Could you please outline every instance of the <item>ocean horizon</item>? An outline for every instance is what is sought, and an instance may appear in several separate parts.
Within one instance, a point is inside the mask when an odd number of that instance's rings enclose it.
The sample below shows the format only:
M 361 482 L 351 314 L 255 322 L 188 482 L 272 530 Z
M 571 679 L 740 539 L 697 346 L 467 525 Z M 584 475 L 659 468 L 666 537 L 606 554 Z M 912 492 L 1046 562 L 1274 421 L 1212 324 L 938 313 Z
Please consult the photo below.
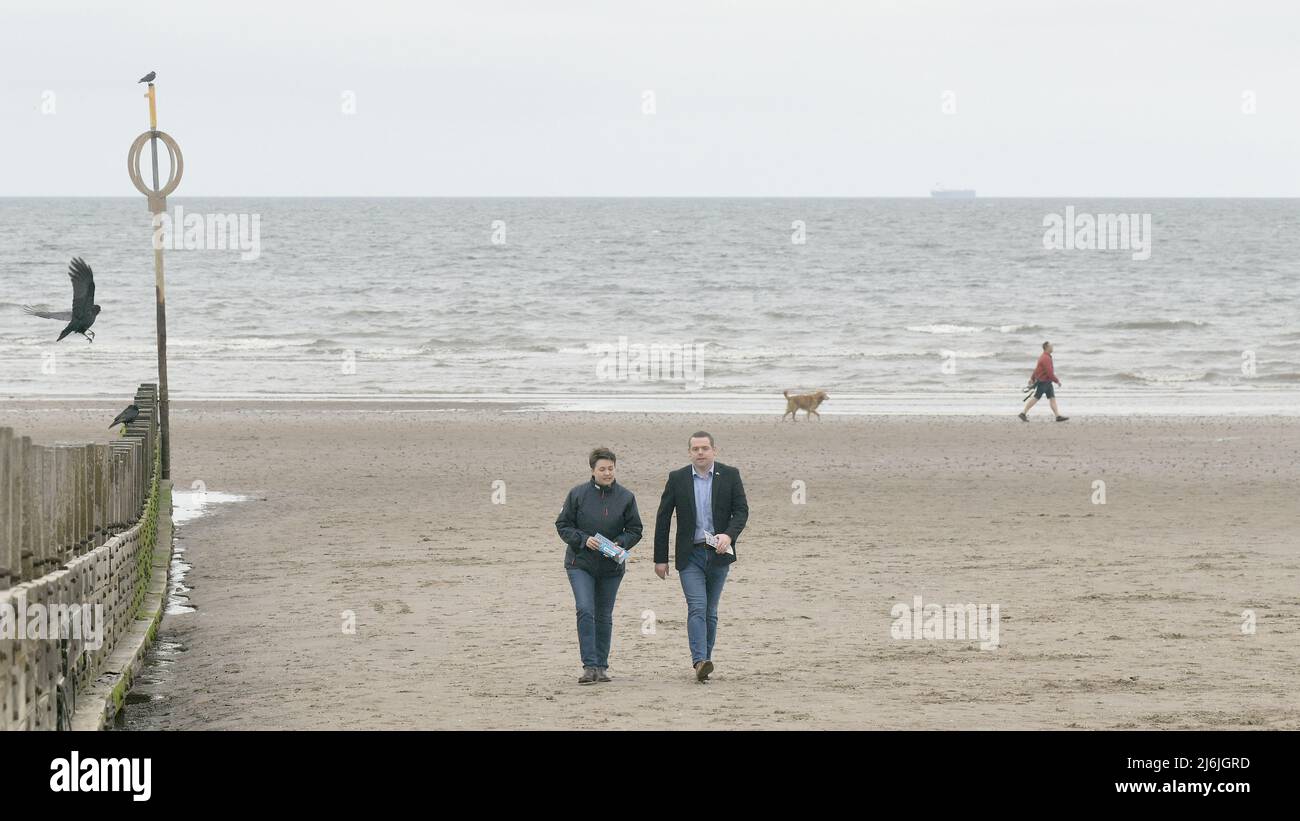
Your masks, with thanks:
M 915 198 L 175 198 L 168 201 L 176 230 L 166 238 L 170 392 L 175 401 L 234 398 L 513 401 L 551 410 L 692 410 L 755 413 L 783 410 L 782 391 L 827 390 L 826 413 L 985 413 L 1016 407 L 1043 340 L 1053 341 L 1063 407 L 1087 413 L 1290 414 L 1300 405 L 1300 283 L 1293 274 L 1297 243 L 1287 229 L 1300 215 L 1300 199 L 984 198 L 950 201 Z M 12 399 L 120 397 L 133 384 L 156 378 L 150 217 L 139 198 L 0 198 L 0 395 Z M 67 260 L 80 255 L 95 269 L 100 316 L 93 345 L 76 335 L 56 344 L 58 324 L 23 314 L 25 303 L 67 310 Z M 1128 215 L 1147 248 L 1089 248 L 1071 232 L 1062 247 L 1050 248 L 1052 220 Z M 211 225 L 229 216 L 230 233 L 214 237 Z

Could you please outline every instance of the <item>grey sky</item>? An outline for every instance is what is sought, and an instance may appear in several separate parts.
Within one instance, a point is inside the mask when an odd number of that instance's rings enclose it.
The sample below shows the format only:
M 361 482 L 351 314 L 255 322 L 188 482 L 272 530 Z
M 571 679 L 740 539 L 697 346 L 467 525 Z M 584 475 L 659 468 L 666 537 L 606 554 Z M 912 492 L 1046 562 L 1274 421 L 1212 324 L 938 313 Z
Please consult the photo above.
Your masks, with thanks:
M 5 156 L 0 195 L 132 195 L 124 160 L 131 140 L 148 126 L 140 76 L 157 69 L 161 128 L 177 138 L 188 162 L 180 195 L 318 195 L 917 196 L 937 182 L 995 196 L 1299 196 L 1300 188 L 1300 5 L 1291 0 L 1148 2 L 990 0 L 986 2 L 716 2 L 363 2 L 4 2 L 0 17 L 0 146 Z M 642 114 L 643 91 L 655 94 L 656 114 Z M 355 92 L 356 114 L 343 113 L 344 92 Z M 944 92 L 952 91 L 956 113 L 943 112 Z M 1242 113 L 1252 91 L 1257 113 Z

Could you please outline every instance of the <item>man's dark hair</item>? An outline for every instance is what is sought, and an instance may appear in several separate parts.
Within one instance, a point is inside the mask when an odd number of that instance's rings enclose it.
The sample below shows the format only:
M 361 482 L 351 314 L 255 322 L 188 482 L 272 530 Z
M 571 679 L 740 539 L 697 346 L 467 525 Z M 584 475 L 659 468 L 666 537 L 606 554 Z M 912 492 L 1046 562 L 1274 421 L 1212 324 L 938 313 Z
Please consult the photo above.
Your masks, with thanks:
M 688 450 L 691 446 L 690 441 L 696 438 L 707 438 L 711 447 L 715 446 L 714 440 L 711 434 L 705 431 L 697 431 L 690 436 L 688 440 Z
M 1045 351 L 1050 344 L 1050 342 L 1046 341 L 1042 343 L 1042 349 Z
M 597 447 L 590 453 L 589 460 L 589 466 L 594 470 L 595 465 L 600 460 L 605 459 L 616 463 L 616 456 L 610 449 L 603 447 Z

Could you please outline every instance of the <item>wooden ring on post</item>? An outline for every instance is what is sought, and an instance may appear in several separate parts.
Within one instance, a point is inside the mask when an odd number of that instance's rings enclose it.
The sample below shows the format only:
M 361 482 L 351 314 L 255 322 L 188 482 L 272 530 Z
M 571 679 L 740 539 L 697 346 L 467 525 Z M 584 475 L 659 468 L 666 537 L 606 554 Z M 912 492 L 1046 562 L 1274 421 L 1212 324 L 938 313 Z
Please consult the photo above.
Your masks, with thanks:
M 136 188 L 149 199 L 151 205 L 165 203 L 165 198 L 176 189 L 183 175 L 183 156 L 177 144 L 171 136 L 164 132 L 151 130 L 143 133 L 136 138 L 129 151 L 127 161 L 129 175 Z M 167 149 L 170 163 L 170 176 L 166 183 L 156 192 L 145 183 L 139 169 L 141 154 L 144 144 L 155 136 L 161 140 Z

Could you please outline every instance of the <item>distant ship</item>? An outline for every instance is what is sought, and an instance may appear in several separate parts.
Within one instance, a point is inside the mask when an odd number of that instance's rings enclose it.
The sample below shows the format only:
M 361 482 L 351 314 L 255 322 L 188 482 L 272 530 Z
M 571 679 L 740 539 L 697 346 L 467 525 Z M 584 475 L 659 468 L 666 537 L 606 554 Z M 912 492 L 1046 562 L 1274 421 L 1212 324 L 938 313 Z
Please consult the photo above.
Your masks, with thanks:
M 932 198 L 955 199 L 967 199 L 976 197 L 976 191 L 972 189 L 954 189 L 936 188 L 930 191 Z

